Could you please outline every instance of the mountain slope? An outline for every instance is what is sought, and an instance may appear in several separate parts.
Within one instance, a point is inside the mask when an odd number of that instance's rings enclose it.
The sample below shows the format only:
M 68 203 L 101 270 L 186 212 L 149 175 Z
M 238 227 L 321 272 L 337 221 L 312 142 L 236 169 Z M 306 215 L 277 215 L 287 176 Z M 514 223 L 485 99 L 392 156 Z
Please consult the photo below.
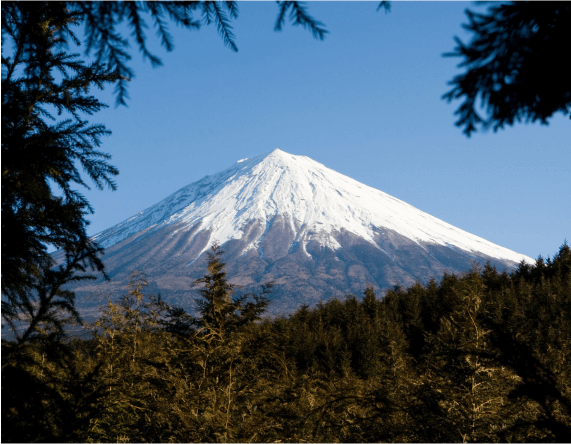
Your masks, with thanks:
M 239 161 L 228 169 L 182 188 L 164 200 L 93 238 L 107 250 L 104 259 L 112 281 L 103 287 L 115 293 L 123 286 L 130 271 L 140 268 L 149 274 L 154 288 L 186 305 L 189 283 L 204 272 L 204 252 L 216 241 L 226 249 L 229 277 L 248 288 L 270 279 L 276 280 L 274 311 L 293 310 L 297 305 L 351 292 L 359 294 L 368 283 L 380 289 L 398 283 L 405 284 L 440 276 L 445 270 L 460 271 L 468 269 L 473 261 L 484 262 L 488 260 L 502 268 L 513 266 L 522 260 L 533 262 L 530 258 L 494 244 L 450 225 L 397 199 L 336 172 L 305 156 L 296 156 L 277 149 L 263 155 Z M 95 287 L 83 287 L 82 292 L 92 291 Z

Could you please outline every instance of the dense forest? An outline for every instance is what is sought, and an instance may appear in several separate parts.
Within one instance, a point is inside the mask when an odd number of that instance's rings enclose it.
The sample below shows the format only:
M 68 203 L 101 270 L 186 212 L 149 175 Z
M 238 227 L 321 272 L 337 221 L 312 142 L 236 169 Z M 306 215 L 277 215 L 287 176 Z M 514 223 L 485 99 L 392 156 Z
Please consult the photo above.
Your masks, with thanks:
M 571 440 L 571 250 L 566 243 L 553 258 L 519 266 L 512 273 L 500 272 L 490 266 L 476 267 L 463 275 L 446 275 L 425 285 L 391 289 L 381 297 L 368 288 L 363 297 L 348 296 L 343 300 L 332 299 L 315 307 L 302 306 L 290 317 L 264 318 L 271 284 L 263 286 L 259 294 L 242 294 L 226 280 L 222 251 L 217 246 L 210 252 L 206 274 L 195 283 L 196 316 L 165 302 L 159 295 L 146 294 L 144 274 L 134 274 L 130 289 L 119 301 L 109 301 L 94 324 L 84 326 L 84 336 L 62 335 L 48 324 L 32 326 L 34 330 L 14 341 L 2 340 L 2 442 L 72 441 L 77 442 L 205 442 L 364 442 L 379 441 L 402 442 L 567 441 Z

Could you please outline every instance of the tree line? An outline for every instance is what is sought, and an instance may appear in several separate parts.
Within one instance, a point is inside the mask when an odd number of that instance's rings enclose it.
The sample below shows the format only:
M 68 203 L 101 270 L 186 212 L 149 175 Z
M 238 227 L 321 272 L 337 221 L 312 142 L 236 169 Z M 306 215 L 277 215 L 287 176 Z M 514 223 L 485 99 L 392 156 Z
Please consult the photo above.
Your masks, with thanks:
M 568 442 L 571 434 L 571 251 L 566 243 L 552 259 L 539 258 L 534 266 L 523 263 L 511 273 L 500 272 L 488 264 L 461 275 L 448 274 L 425 285 L 418 283 L 409 288 L 393 287 L 380 299 L 370 287 L 361 298 L 332 299 L 314 307 L 302 306 L 289 317 L 264 318 L 272 283 L 263 286 L 259 294 L 242 294 L 227 280 L 220 248 L 215 246 L 209 255 L 207 272 L 197 284 L 196 316 L 166 302 L 158 295 L 146 294 L 144 274 L 134 274 L 130 289 L 119 301 L 109 301 L 94 324 L 85 326 L 84 337 L 55 337 L 40 325 L 28 341 L 2 341 L 2 440 L 6 442 L 43 442 L 64 441 L 87 442 L 260 442 L 264 441 L 299 442 L 499 442 Z

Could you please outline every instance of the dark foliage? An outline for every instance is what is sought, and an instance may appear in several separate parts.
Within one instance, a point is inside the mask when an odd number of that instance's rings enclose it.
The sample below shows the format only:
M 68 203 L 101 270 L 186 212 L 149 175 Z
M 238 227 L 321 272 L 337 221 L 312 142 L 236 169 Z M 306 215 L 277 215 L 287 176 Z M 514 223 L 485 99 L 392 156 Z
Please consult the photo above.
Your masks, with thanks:
M 220 250 L 215 247 L 209 257 L 207 274 L 199 281 L 198 318 L 143 292 L 146 282 L 143 275 L 134 276 L 130 291 L 117 303 L 110 302 L 96 323 L 90 340 L 75 340 L 65 345 L 41 337 L 23 347 L 21 343 L 2 341 L 2 440 L 7 441 L 112 441 L 213 442 L 223 441 L 340 442 L 528 442 L 566 442 L 571 432 L 571 250 L 566 243 L 552 259 L 539 259 L 535 265 L 522 264 L 513 273 L 500 273 L 489 265 L 462 275 L 446 275 L 438 282 L 391 290 L 380 300 L 369 287 L 361 300 L 353 296 L 301 309 L 287 318 L 260 319 L 267 302 L 267 285 L 258 296 L 235 296 L 236 288 L 227 282 Z
M 198 291 L 201 296 L 196 302 L 199 318 L 193 322 L 204 337 L 215 337 L 222 341 L 230 334 L 259 319 L 269 302 L 265 294 L 271 293 L 272 283 L 264 284 L 261 295 L 249 294 L 234 297 L 236 286 L 227 282 L 226 278 L 225 265 L 222 261 L 223 251 L 216 243 L 208 254 L 208 273 L 193 283 L 193 287 L 199 287 Z M 249 302 L 249 298 L 254 299 Z
M 76 278 L 74 272 L 83 271 L 89 266 L 101 271 L 103 267 L 97 256 L 99 249 L 87 237 L 85 216 L 91 209 L 86 199 L 74 189 L 74 185 L 88 186 L 79 172 L 80 167 L 98 188 L 115 187 L 112 178 L 118 171 L 106 162 L 110 156 L 97 150 L 103 137 L 109 133 L 102 125 L 89 125 L 81 116 L 93 114 L 106 105 L 87 93 L 91 87 L 102 88 L 105 84 L 115 82 L 118 77 L 101 64 L 86 65 L 76 54 L 67 53 L 61 49 L 76 38 L 71 29 L 78 19 L 60 4 L 47 2 L 38 4 L 5 2 L 2 6 L 2 38 L 9 36 L 13 45 L 13 57 L 4 57 L 4 44 L 2 61 L 2 317 L 11 324 L 20 313 L 47 312 L 53 309 L 66 309 L 73 314 L 73 295 L 59 290 L 59 286 Z M 53 262 L 47 251 L 47 245 L 62 249 L 65 258 L 58 270 L 52 270 Z M 56 116 L 64 114 L 66 119 L 56 122 Z M 54 189 L 59 189 L 60 195 L 54 194 Z
M 546 125 L 550 117 L 560 112 L 571 117 L 571 89 L 568 72 L 569 49 L 571 45 L 571 5 L 566 2 L 502 2 L 490 6 L 486 14 L 466 10 L 469 23 L 463 26 L 474 35 L 468 45 L 456 38 L 457 46 L 453 52 L 444 55 L 463 58 L 459 66 L 465 69 L 464 73 L 457 76 L 449 83 L 454 87 L 443 97 L 449 101 L 460 99 L 464 100 L 456 112 L 459 117 L 456 123 L 469 136 L 479 127 L 497 130 L 517 122 L 539 122 Z M 484 116 L 476 110 L 481 103 L 485 110 Z
M 107 2 L 64 2 L 67 8 L 75 13 L 86 25 L 86 54 L 94 54 L 97 62 L 106 65 L 119 76 L 116 88 L 117 104 L 125 104 L 128 97 L 126 83 L 134 77 L 134 72 L 128 65 L 131 55 L 128 50 L 132 38 L 143 55 L 154 67 L 162 64 L 160 58 L 149 50 L 147 44 L 148 21 L 156 30 L 156 34 L 164 48 L 168 51 L 174 50 L 174 42 L 168 28 L 169 22 L 189 30 L 198 30 L 202 24 L 215 25 L 225 45 L 233 51 L 238 52 L 238 47 L 232 30 L 231 21 L 238 18 L 239 4 L 235 1 L 185 1 Z M 301 26 L 310 31 L 314 37 L 323 40 L 328 32 L 323 24 L 308 14 L 304 1 L 277 1 L 278 15 L 274 26 L 275 31 L 282 31 L 287 17 L 293 26 Z M 118 29 L 125 22 L 131 31 L 131 36 L 123 35 Z M 381 1 L 377 9 L 390 10 L 390 1 Z

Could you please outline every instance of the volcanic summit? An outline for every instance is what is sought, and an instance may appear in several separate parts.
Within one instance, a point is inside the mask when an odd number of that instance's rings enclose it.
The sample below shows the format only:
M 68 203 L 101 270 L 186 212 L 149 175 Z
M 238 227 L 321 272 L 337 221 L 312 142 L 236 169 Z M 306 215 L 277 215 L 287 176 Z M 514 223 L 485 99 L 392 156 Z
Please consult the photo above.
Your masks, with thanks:
M 418 281 L 425 283 L 432 277 L 439 278 L 445 272 L 466 272 L 474 262 L 483 263 L 489 261 L 500 269 L 511 268 L 523 260 L 533 264 L 532 259 L 492 243 L 453 226 L 379 190 L 370 187 L 330 169 L 312 159 L 276 149 L 258 157 L 240 160 L 229 168 L 184 187 L 153 206 L 93 237 L 105 249 L 104 262 L 111 281 L 75 288 L 80 306 L 83 294 L 98 292 L 116 294 L 123 292 L 132 270 L 140 270 L 148 275 L 151 291 L 160 293 L 170 302 L 191 308 L 195 297 L 190 290 L 190 283 L 203 275 L 206 267 L 206 252 L 215 241 L 222 245 L 230 282 L 244 286 L 244 291 L 256 291 L 265 281 L 275 281 L 270 312 L 289 313 L 299 306 L 349 294 L 360 294 L 369 285 L 381 290 L 397 284 L 406 286 Z

